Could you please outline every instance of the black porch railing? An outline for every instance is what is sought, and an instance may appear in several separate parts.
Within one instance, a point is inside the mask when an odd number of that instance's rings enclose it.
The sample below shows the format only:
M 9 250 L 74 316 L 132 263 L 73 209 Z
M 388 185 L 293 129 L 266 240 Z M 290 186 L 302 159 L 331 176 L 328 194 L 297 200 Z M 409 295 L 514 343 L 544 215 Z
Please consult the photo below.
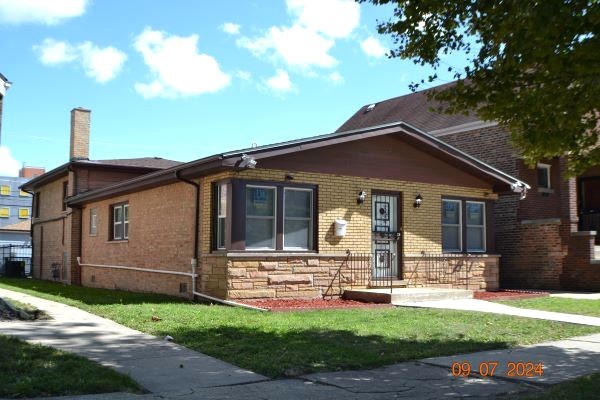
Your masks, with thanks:
M 460 253 L 423 253 L 414 262 L 410 276 L 407 279 L 409 284 L 428 286 L 439 286 L 451 288 L 469 288 L 472 267 L 473 263 L 470 259 L 471 255 Z
M 32 245 L 0 245 L 0 275 L 13 276 L 30 276 L 31 274 Z
M 351 287 L 365 287 L 392 288 L 393 282 L 397 277 L 397 255 L 385 252 L 379 253 L 353 253 L 349 254 L 348 268 L 352 277 L 351 282 Z

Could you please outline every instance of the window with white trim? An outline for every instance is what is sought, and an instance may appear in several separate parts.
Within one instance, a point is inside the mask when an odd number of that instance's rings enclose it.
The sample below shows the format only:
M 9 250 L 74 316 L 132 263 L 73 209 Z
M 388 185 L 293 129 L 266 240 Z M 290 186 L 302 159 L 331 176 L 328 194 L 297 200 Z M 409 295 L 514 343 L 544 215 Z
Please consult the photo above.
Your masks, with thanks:
M 551 165 L 547 164 L 538 163 L 537 168 L 537 184 L 539 189 L 551 189 Z
M 122 204 L 112 206 L 112 212 L 113 220 L 112 229 L 111 240 L 124 240 L 128 239 L 129 217 L 129 205 L 126 203 Z
M 217 212 L 216 241 L 216 245 L 217 249 L 225 249 L 226 238 L 227 206 L 227 190 L 228 186 L 227 183 L 222 183 L 217 186 Z
M 93 207 L 90 211 L 89 233 L 91 235 L 95 235 L 97 234 L 98 216 L 98 209 Z
M 485 202 L 466 201 L 466 223 L 466 247 L 468 252 L 486 252 L 485 215 Z
M 312 249 L 313 233 L 312 218 L 313 207 L 312 203 L 313 193 L 312 189 L 294 188 L 288 188 L 284 188 L 283 239 L 283 248 L 286 250 L 307 250 Z
M 461 209 L 462 202 L 459 200 L 442 199 L 442 250 L 445 252 L 462 252 L 462 218 Z
M 246 185 L 246 202 L 245 206 L 246 214 L 246 219 L 245 240 L 247 249 L 259 249 L 274 250 L 276 246 L 276 208 L 277 192 L 275 187 Z

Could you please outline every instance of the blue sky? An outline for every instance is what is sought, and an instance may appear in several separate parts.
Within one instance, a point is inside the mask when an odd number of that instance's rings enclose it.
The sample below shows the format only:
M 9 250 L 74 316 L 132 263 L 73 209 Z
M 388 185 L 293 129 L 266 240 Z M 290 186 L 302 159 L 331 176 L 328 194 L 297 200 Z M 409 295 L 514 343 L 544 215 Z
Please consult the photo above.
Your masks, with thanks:
M 99 159 L 153 156 L 186 161 L 221 152 L 332 132 L 363 105 L 407 93 L 409 83 L 425 78 L 431 71 L 408 60 L 389 59 L 384 55 L 391 45 L 390 39 L 376 34 L 376 20 L 391 17 L 391 8 L 360 5 L 348 0 L 262 0 L 258 1 L 126 0 L 0 0 L 0 71 L 13 83 L 4 100 L 0 174 L 11 174 L 21 164 L 53 168 L 67 161 L 70 109 L 81 106 L 92 110 L 90 159 Z M 462 65 L 465 59 L 458 55 L 443 59 L 449 64 Z M 452 77 L 442 74 L 439 83 L 448 82 Z

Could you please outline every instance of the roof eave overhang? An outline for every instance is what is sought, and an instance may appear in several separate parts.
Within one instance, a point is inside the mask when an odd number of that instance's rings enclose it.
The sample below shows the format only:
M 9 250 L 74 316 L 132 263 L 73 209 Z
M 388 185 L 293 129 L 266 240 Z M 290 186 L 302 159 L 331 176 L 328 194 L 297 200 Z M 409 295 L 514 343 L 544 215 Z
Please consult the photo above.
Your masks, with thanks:
M 31 191 L 40 186 L 44 184 L 54 180 L 60 177 L 68 175 L 68 170 L 70 163 L 66 163 L 58 167 L 26 182 L 20 186 L 20 189 Z

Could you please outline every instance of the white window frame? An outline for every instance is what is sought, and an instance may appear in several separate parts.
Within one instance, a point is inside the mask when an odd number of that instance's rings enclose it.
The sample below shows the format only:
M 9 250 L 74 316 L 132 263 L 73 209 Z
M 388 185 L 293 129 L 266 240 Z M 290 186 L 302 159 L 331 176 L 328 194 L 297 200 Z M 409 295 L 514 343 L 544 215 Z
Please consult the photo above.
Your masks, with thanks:
M 252 188 L 256 188 L 269 189 L 273 190 L 274 194 L 274 204 L 273 208 L 274 212 L 272 217 L 260 216 L 249 216 L 246 211 L 245 214 L 246 221 L 249 219 L 272 219 L 273 223 L 273 236 L 271 242 L 273 247 L 251 247 L 246 244 L 245 248 L 251 250 L 276 250 L 277 226 L 277 187 L 275 186 L 249 185 L 246 185 L 246 188 L 244 192 L 244 210 L 247 208 L 245 203 L 246 199 L 246 193 L 247 189 Z
M 219 243 L 221 236 L 221 220 L 224 221 L 223 225 L 223 229 L 226 236 L 227 214 L 227 208 L 228 204 L 227 197 L 227 190 L 228 183 L 218 183 L 217 186 L 217 224 L 216 249 L 221 250 L 226 249 L 226 237 L 224 235 L 223 243 Z M 222 207 L 223 201 L 222 196 L 225 196 L 225 207 L 223 210 Z M 223 188 L 226 190 L 223 193 Z
M 10 207 L 0 207 L 0 209 L 4 209 L 8 210 L 8 212 L 6 216 L 1 216 L 0 214 L 0 218 L 10 218 L 11 214 L 11 211 Z
M 283 227 L 282 231 L 283 241 L 282 245 L 284 250 L 303 250 L 305 251 L 314 249 L 313 236 L 314 225 L 313 210 L 314 207 L 313 202 L 314 194 L 312 188 L 303 188 L 287 187 L 283 187 L 283 212 L 282 216 L 283 222 Z M 309 248 L 295 247 L 285 247 L 285 225 L 286 219 L 293 220 L 304 221 L 309 220 Z M 285 212 L 285 196 L 286 190 L 310 192 L 310 199 L 309 210 L 310 214 L 308 218 L 304 217 L 286 217 Z
M 89 234 L 94 236 L 97 235 L 98 221 L 98 209 L 96 208 L 92 208 L 91 210 L 90 208 Z M 113 217 L 114 219 L 114 214 Z
M 444 202 L 453 202 L 458 203 L 458 208 L 459 212 L 458 219 L 458 224 L 443 224 L 443 215 L 440 216 L 441 224 L 442 227 L 441 232 L 441 238 L 442 252 L 447 253 L 458 253 L 462 252 L 463 248 L 463 239 L 462 212 L 462 200 L 454 199 L 442 199 L 442 207 L 444 206 Z M 443 226 L 454 227 L 458 227 L 458 235 L 459 249 L 443 249 Z
M 536 176 L 537 184 L 539 189 L 549 190 L 552 189 L 551 178 L 551 165 L 542 163 L 538 163 L 537 166 L 536 172 Z M 547 182 L 548 182 L 547 186 L 540 186 L 539 183 L 539 178 L 537 174 L 540 169 L 547 171 Z
M 465 234 L 466 242 L 467 240 L 466 247 L 466 251 L 476 253 L 485 253 L 487 249 L 487 242 L 486 237 L 487 239 L 486 228 L 486 206 L 485 202 L 479 201 L 465 201 L 465 208 L 470 204 L 482 204 L 482 219 L 483 225 L 473 225 L 468 223 L 468 218 L 465 222 L 466 227 Z M 478 228 L 482 228 L 482 239 L 483 249 L 469 249 L 468 237 L 468 233 L 467 231 L 469 227 Z
M 126 214 L 125 211 L 127 208 L 127 213 L 128 215 L 129 203 L 120 203 L 122 204 L 112 205 L 112 221 L 113 227 L 111 240 L 116 241 L 123 240 L 127 240 L 128 238 L 129 220 L 129 216 L 125 217 Z M 115 221 L 115 214 L 117 209 L 121 209 L 121 218 L 119 221 Z M 122 225 L 122 236 L 116 237 L 117 228 L 116 230 L 117 225 Z

